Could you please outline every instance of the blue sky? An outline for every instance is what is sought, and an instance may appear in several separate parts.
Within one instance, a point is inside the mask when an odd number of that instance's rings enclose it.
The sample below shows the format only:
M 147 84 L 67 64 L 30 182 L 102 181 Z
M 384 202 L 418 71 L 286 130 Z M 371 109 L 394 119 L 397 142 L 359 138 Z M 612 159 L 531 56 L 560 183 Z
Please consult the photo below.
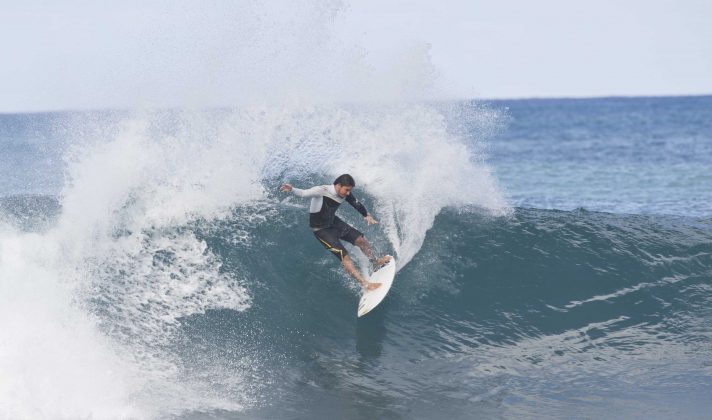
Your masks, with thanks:
M 565 1 L 561 0 L 521 1 L 304 1 L 107 1 L 0 2 L 0 50 L 4 59 L 0 71 L 0 112 L 165 106 L 235 106 L 247 101 L 274 100 L 303 97 L 318 100 L 393 100 L 431 98 L 574 97 L 586 96 L 712 94 L 712 0 L 649 1 L 631 0 Z

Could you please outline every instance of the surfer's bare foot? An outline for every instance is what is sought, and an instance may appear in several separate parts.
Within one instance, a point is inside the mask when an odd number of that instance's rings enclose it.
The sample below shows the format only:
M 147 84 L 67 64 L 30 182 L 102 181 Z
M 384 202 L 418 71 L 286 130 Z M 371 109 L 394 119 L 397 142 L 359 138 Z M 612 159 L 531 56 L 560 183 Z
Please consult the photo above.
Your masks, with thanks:
M 392 257 L 388 255 L 385 256 L 380 258 L 373 261 L 373 266 L 374 270 L 378 270 L 379 269 L 391 260 Z
M 393 258 L 389 255 L 387 255 L 377 260 L 377 264 L 382 265 L 383 265 L 390 261 Z
M 374 290 L 380 287 L 381 285 L 381 283 L 368 283 L 364 286 L 363 286 L 365 290 L 370 291 Z

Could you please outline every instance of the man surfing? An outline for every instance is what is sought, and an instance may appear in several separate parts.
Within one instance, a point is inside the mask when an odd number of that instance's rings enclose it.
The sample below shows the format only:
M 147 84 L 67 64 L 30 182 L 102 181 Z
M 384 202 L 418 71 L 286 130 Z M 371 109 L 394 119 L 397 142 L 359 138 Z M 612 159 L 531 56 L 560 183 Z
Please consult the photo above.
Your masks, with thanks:
M 364 237 L 362 233 L 343 221 L 334 214 L 342 202 L 346 201 L 360 213 L 369 225 L 378 223 L 368 212 L 364 205 L 357 200 L 351 193 L 355 185 L 354 179 L 348 174 L 342 174 L 330 185 L 322 185 L 303 190 L 288 184 L 283 184 L 280 191 L 291 192 L 300 197 L 311 197 L 310 212 L 310 228 L 318 240 L 339 259 L 347 272 L 366 290 L 374 290 L 381 286 L 381 283 L 372 283 L 367 281 L 356 268 L 340 240 L 342 239 L 358 247 L 377 268 L 388 262 L 391 257 L 387 256 L 377 259 L 373 256 L 370 245 Z

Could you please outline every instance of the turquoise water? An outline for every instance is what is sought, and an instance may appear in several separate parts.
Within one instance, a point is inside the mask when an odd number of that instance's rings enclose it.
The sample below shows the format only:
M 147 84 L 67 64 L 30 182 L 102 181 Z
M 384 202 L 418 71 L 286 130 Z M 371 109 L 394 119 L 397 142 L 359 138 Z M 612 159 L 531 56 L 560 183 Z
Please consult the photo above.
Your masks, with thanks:
M 712 406 L 712 226 L 708 169 L 712 160 L 712 97 L 510 101 L 369 107 L 310 106 L 193 112 L 79 113 L 0 116 L 3 184 L 0 209 L 0 344 L 0 417 L 188 418 L 382 418 L 386 419 L 477 418 L 704 418 Z M 301 186 L 327 182 L 344 171 L 355 175 L 357 195 L 382 223 L 368 228 L 350 207 L 338 213 L 363 231 L 379 253 L 394 253 L 402 264 L 391 293 L 378 310 L 357 320 L 358 288 L 306 228 L 308 203 L 277 192 L 281 181 Z

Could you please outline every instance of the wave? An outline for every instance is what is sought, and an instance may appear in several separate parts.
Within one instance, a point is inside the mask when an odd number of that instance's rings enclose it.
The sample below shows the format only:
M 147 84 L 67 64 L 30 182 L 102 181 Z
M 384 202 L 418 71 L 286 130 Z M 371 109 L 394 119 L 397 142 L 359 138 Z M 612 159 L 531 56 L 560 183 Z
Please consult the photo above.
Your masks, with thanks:
M 353 418 L 393 417 L 418 407 L 448 412 L 455 418 L 468 418 L 473 412 L 495 416 L 602 415 L 612 406 L 629 415 L 652 414 L 671 407 L 693 415 L 704 404 L 709 367 L 711 327 L 712 225 L 705 219 L 521 209 L 506 218 L 446 208 L 437 218 L 417 258 L 399 272 L 387 301 L 371 317 L 355 320 L 357 291 L 353 283 L 298 222 L 305 209 L 283 209 L 281 223 L 266 222 L 255 228 L 255 240 L 247 250 L 236 251 L 222 235 L 233 230 L 225 225 L 205 236 L 218 256 L 251 272 L 254 307 L 239 315 L 207 313 L 205 318 L 190 320 L 205 329 L 196 335 L 212 337 L 219 348 L 244 337 L 236 325 L 259 326 L 259 334 L 250 335 L 248 340 L 269 351 L 261 359 L 273 369 L 261 380 L 274 384 L 265 394 L 270 401 L 298 395 L 314 403 L 307 408 L 289 400 L 247 411 L 258 418 L 290 410 L 326 418 L 329 408 L 351 406 Z M 697 398 L 687 408 L 680 404 L 689 399 L 669 397 L 681 393 Z M 414 417 L 428 418 L 427 409 Z M 647 402 L 642 405 L 630 403 L 638 398 Z M 607 404 L 595 404 L 596 398 L 606 399 Z M 214 328 L 209 320 L 222 320 Z M 379 232 L 369 233 L 378 242 Z M 646 384 L 643 396 L 639 384 Z
M 232 111 L 119 113 L 96 120 L 73 117 L 64 123 L 64 131 L 73 135 L 65 150 L 66 171 L 64 187 L 58 197 L 45 200 L 16 196 L 4 200 L 1 235 L 3 304 L 3 340 L 36 350 L 27 357 L 14 346 L 2 358 L 4 365 L 27 367 L 9 375 L 14 403 L 3 404 L 9 416 L 47 415 L 148 416 L 202 407 L 238 410 L 252 402 L 268 382 L 250 381 L 262 364 L 261 352 L 246 345 L 231 353 L 246 370 L 222 369 L 222 363 L 202 367 L 201 374 L 189 375 L 193 368 L 181 357 L 221 359 L 209 351 L 182 353 L 183 319 L 213 310 L 252 311 L 257 304 L 255 288 L 263 278 L 245 258 L 223 259 L 201 234 L 203 228 L 230 221 L 230 231 L 219 235 L 243 254 L 265 239 L 249 230 L 283 220 L 282 210 L 304 205 L 278 195 L 279 183 L 287 181 L 300 185 L 329 182 L 343 171 L 353 174 L 369 208 L 379 217 L 384 234 L 374 243 L 396 254 L 404 267 L 417 254 L 437 214 L 446 206 L 475 206 L 495 215 L 509 212 L 486 165 L 478 157 L 478 145 L 449 131 L 442 111 L 424 104 L 374 107 L 312 106 L 301 104 L 295 108 L 257 107 Z M 19 386 L 22 380 L 52 385 L 38 390 Z M 26 306 L 39 316 L 32 321 L 16 316 Z M 96 361 L 92 369 L 84 369 L 82 354 Z M 486 121 L 492 117 L 472 111 L 471 118 Z M 67 349 L 48 353 L 48 345 Z M 458 183 L 453 173 L 470 182 Z M 29 365 L 46 366 L 39 372 Z
M 398 273 L 399 284 L 391 297 L 392 310 L 412 316 L 461 316 L 476 319 L 506 342 L 575 330 L 590 324 L 625 318 L 621 326 L 645 324 L 665 328 L 661 323 L 684 314 L 692 318 L 705 314 L 710 297 L 706 285 L 712 275 L 712 224 L 710 220 L 667 216 L 618 215 L 581 210 L 570 212 L 518 208 L 511 216 L 497 217 L 447 208 L 437 218 L 417 258 Z M 325 310 L 317 303 L 330 301 L 331 288 L 352 289 L 341 293 L 348 301 L 354 297 L 353 283 L 319 246 L 302 222 L 304 208 L 279 208 L 280 217 L 277 222 L 271 218 L 260 223 L 247 234 L 255 239 L 243 247 L 236 247 L 231 239 L 238 219 L 229 219 L 208 229 L 198 229 L 214 253 L 227 263 L 238 264 L 250 272 L 249 277 L 265 288 L 267 306 L 298 313 L 296 308 L 284 309 L 295 304 L 318 311 Z M 378 247 L 387 248 L 386 233 L 364 229 Z M 350 320 L 352 311 L 338 310 L 344 302 L 334 302 L 334 311 Z M 506 331 L 508 325 L 517 325 L 518 331 Z M 326 292 L 309 289 L 326 286 Z M 290 267 L 300 267 L 298 273 L 291 272 Z M 298 293 L 299 288 L 315 293 Z
M 89 286 L 66 289 L 66 276 L 57 284 L 36 265 L 22 273 L 33 280 L 21 286 L 4 281 L 7 311 L 2 318 L 16 340 L 24 327 L 24 343 L 41 336 L 67 351 L 29 352 L 33 363 L 58 376 L 52 379 L 73 385 L 63 389 L 95 397 L 84 382 L 96 384 L 97 372 L 67 375 L 68 353 L 91 353 L 100 377 L 124 394 L 112 394 L 114 399 L 82 400 L 77 404 L 87 410 L 115 416 L 148 415 L 171 413 L 189 418 L 198 413 L 240 412 L 248 418 L 278 415 L 286 410 L 314 414 L 339 404 L 368 401 L 353 416 L 392 416 L 403 408 L 436 394 L 445 401 L 460 401 L 461 410 L 451 413 L 457 419 L 472 411 L 497 415 L 569 415 L 561 401 L 567 390 L 579 388 L 596 397 L 604 387 L 628 396 L 638 391 L 624 384 L 653 383 L 646 392 L 657 397 L 675 389 L 698 395 L 709 374 L 709 350 L 712 264 L 712 223 L 707 219 L 664 216 L 619 215 L 578 210 L 571 212 L 519 208 L 504 217 L 452 206 L 439 212 L 416 258 L 399 272 L 391 294 L 375 315 L 356 321 L 357 287 L 306 229 L 306 203 L 267 199 L 231 207 L 217 218 L 196 217 L 178 225 L 114 231 L 104 259 L 83 262 L 91 269 Z M 363 230 L 381 253 L 394 249 L 386 231 L 372 226 Z M 27 242 L 47 241 L 49 233 L 23 235 L 20 249 L 47 252 L 47 247 Z M 8 264 L 8 234 L 3 241 L 3 272 L 12 274 L 18 265 Z M 11 315 L 30 302 L 31 326 Z M 38 410 L 37 398 L 10 405 L 11 414 L 28 407 Z M 588 414 L 603 414 L 603 407 L 588 403 Z M 312 407 L 301 406 L 299 397 L 320 402 Z M 535 404 L 516 403 L 534 397 L 549 401 Z M 74 346 L 60 333 L 71 328 Z M 641 413 L 633 410 L 623 397 L 622 412 Z M 359 219 L 342 210 L 346 219 L 357 225 Z M 44 410 L 61 408 L 54 399 Z M 25 361 L 23 375 L 35 372 Z
M 709 219 L 509 208 L 484 160 L 483 140 L 497 126 L 498 113 L 475 107 L 446 109 L 423 105 L 369 107 L 301 106 L 198 112 L 172 111 L 114 115 L 110 122 L 73 120 L 75 136 L 67 147 L 65 187 L 58 196 L 10 196 L 0 201 L 0 342 L 13 344 L 0 348 L 0 372 L 7 381 L 0 383 L 0 417 L 200 417 L 206 414 L 263 418 L 286 412 L 326 417 L 334 407 L 349 407 L 354 417 L 399 418 L 404 411 L 447 413 L 461 419 L 474 412 L 492 416 L 539 416 L 552 412 L 567 416 L 567 389 L 610 401 L 605 392 L 623 396 L 618 408 L 628 413 L 637 391 L 630 383 L 654 383 L 648 394 L 676 408 L 681 404 L 666 397 L 673 388 L 695 397 L 708 392 L 710 323 L 712 231 Z M 373 315 L 356 320 L 357 286 L 315 240 L 306 226 L 308 203 L 277 192 L 282 181 L 304 186 L 327 182 L 344 171 L 356 176 L 358 196 L 382 223 L 366 227 L 356 212 L 344 207 L 339 214 L 364 232 L 378 254 L 395 254 L 401 267 L 389 297 Z M 467 127 L 468 136 L 451 123 L 452 113 Z M 588 403 L 589 414 L 604 414 L 604 406 Z M 646 405 L 653 414 L 662 402 Z M 353 251 L 362 267 L 365 259 Z

